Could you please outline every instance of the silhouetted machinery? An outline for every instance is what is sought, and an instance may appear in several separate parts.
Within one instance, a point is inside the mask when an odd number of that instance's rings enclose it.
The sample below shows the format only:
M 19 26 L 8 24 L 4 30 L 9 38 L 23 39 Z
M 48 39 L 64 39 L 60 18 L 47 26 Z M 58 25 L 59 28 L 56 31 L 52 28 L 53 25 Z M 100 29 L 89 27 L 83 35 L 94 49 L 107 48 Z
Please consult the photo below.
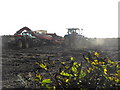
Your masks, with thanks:
M 55 33 L 47 33 L 47 31 L 45 30 L 41 30 L 33 31 L 27 27 L 24 27 L 19 30 L 13 35 L 6 35 L 2 36 L 2 46 L 6 48 L 7 47 L 12 47 L 10 46 L 16 47 L 21 49 L 22 48 L 27 48 L 36 46 L 45 45 L 45 44 L 48 45 L 52 44 L 53 46 L 53 44 L 64 45 L 66 46 L 66 48 L 78 49 L 85 48 L 100 48 L 105 47 L 103 48 L 109 47 L 107 48 L 112 47 L 118 47 L 118 39 L 116 38 L 88 38 L 81 34 L 81 31 L 84 29 L 74 28 L 67 28 L 68 30 L 67 34 L 66 34 L 63 39 L 63 37 L 59 36 Z
M 13 35 L 8 35 L 2 36 L 3 46 L 4 47 L 8 46 L 6 47 L 13 46 L 19 48 L 27 48 L 35 46 L 39 46 L 45 44 L 49 44 L 47 45 L 52 44 L 63 44 L 64 42 L 64 38 L 60 36 L 56 35 L 56 33 L 47 33 L 47 31 L 45 30 L 41 30 L 33 31 L 27 27 L 24 27 L 19 30 Z
M 105 48 L 105 49 L 108 48 L 112 48 L 110 47 L 114 48 L 112 47 L 117 48 L 118 46 L 118 39 L 116 38 L 88 38 L 81 34 L 82 29 L 83 30 L 82 28 L 80 32 L 80 29 L 78 28 L 67 28 L 68 30 L 67 35 L 64 36 L 65 42 L 64 42 L 66 47 L 68 47 L 72 49 L 87 49 L 85 48 L 90 49 Z
M 66 47 L 75 48 L 79 47 L 84 48 L 87 43 L 87 38 L 83 36 L 80 32 L 80 29 L 78 28 L 67 28 L 68 30 L 67 35 L 64 36 L 65 40 L 65 45 Z M 83 30 L 82 28 L 81 30 Z

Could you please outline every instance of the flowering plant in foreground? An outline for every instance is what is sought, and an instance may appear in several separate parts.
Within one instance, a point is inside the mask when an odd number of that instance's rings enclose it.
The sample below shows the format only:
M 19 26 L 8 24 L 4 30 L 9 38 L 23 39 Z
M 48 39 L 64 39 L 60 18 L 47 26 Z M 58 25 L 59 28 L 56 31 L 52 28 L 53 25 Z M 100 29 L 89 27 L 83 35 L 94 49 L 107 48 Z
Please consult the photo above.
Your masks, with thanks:
M 93 52 L 92 54 L 90 53 L 86 54 L 88 55 L 83 55 L 83 57 L 85 61 L 84 65 L 83 62 L 79 63 L 76 62 L 74 57 L 70 57 L 69 62 L 59 62 L 62 64 L 59 66 L 59 70 L 57 71 L 52 75 L 50 71 L 49 70 L 49 66 L 46 65 L 48 64 L 36 62 L 34 63 L 38 65 L 38 66 L 46 71 L 51 77 L 47 79 L 43 79 L 43 76 L 40 75 L 40 73 L 36 74 L 34 78 L 32 79 L 37 83 L 39 83 L 40 87 L 43 88 L 53 89 L 62 88 L 101 88 L 115 88 L 120 87 L 120 67 L 118 63 L 118 62 L 113 61 L 108 58 L 109 57 L 102 59 L 104 58 L 101 58 L 98 52 Z

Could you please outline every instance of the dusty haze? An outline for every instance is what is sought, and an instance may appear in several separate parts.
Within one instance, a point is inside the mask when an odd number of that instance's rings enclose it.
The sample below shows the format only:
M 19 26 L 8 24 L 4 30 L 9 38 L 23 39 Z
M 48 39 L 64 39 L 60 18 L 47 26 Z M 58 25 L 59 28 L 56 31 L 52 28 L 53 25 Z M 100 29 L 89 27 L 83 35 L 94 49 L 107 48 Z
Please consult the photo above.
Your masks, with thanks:
M 78 48 L 82 48 L 95 49 L 102 49 L 102 48 L 106 49 L 115 48 L 113 49 L 118 49 L 118 38 L 90 38 L 86 39 L 79 39 L 75 42 L 76 44 L 75 43 L 77 49 Z

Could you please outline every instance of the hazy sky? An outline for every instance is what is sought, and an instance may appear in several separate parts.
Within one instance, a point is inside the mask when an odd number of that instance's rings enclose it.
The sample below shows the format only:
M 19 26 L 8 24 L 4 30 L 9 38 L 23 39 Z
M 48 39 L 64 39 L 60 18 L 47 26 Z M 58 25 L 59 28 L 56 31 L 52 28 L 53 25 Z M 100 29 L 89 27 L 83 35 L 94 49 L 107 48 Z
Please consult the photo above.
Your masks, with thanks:
M 83 35 L 87 36 L 88 37 L 117 37 L 118 35 L 118 1 L 120 0 L 0 0 L 0 35 L 4 35 L 13 34 L 18 30 L 25 26 L 26 26 L 33 30 L 46 30 L 51 33 L 56 33 L 63 36 L 67 33 L 67 29 L 65 28 L 78 28 L 83 29 Z

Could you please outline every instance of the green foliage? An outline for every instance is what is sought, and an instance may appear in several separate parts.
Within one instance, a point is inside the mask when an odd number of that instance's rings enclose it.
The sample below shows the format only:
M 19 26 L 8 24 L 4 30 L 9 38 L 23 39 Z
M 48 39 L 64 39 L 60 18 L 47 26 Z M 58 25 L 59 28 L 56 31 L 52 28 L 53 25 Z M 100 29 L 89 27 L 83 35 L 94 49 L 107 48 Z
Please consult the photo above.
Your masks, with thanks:
M 51 80 L 49 79 L 44 79 L 42 82 L 42 83 L 47 84 L 47 83 L 51 83 Z
M 49 68 L 46 64 L 35 62 L 35 64 L 39 65 L 39 67 L 43 68 L 51 77 L 48 78 L 50 79 L 43 79 L 43 77 L 41 75 L 37 74 L 36 75 L 34 79 L 33 79 L 34 81 L 39 83 L 41 87 L 44 87 L 49 89 L 66 88 L 100 88 L 98 89 L 105 88 L 116 87 L 120 87 L 120 67 L 118 63 L 119 62 L 115 62 L 109 59 L 108 57 L 103 59 L 104 58 L 101 58 L 99 53 L 98 52 L 94 52 L 91 54 L 92 53 L 88 53 L 88 55 L 82 55 L 85 61 L 83 66 L 83 62 L 79 63 L 76 62 L 74 57 L 70 57 L 70 59 L 69 63 L 64 61 L 65 62 L 61 62 L 61 66 L 60 64 L 59 69 L 60 70 L 56 71 L 52 76 L 50 70 L 47 68 Z M 110 72 L 113 68 L 114 72 Z
M 37 62 L 34 63 L 37 64 L 42 68 L 46 70 L 47 70 L 47 66 L 44 64 L 40 64 Z

